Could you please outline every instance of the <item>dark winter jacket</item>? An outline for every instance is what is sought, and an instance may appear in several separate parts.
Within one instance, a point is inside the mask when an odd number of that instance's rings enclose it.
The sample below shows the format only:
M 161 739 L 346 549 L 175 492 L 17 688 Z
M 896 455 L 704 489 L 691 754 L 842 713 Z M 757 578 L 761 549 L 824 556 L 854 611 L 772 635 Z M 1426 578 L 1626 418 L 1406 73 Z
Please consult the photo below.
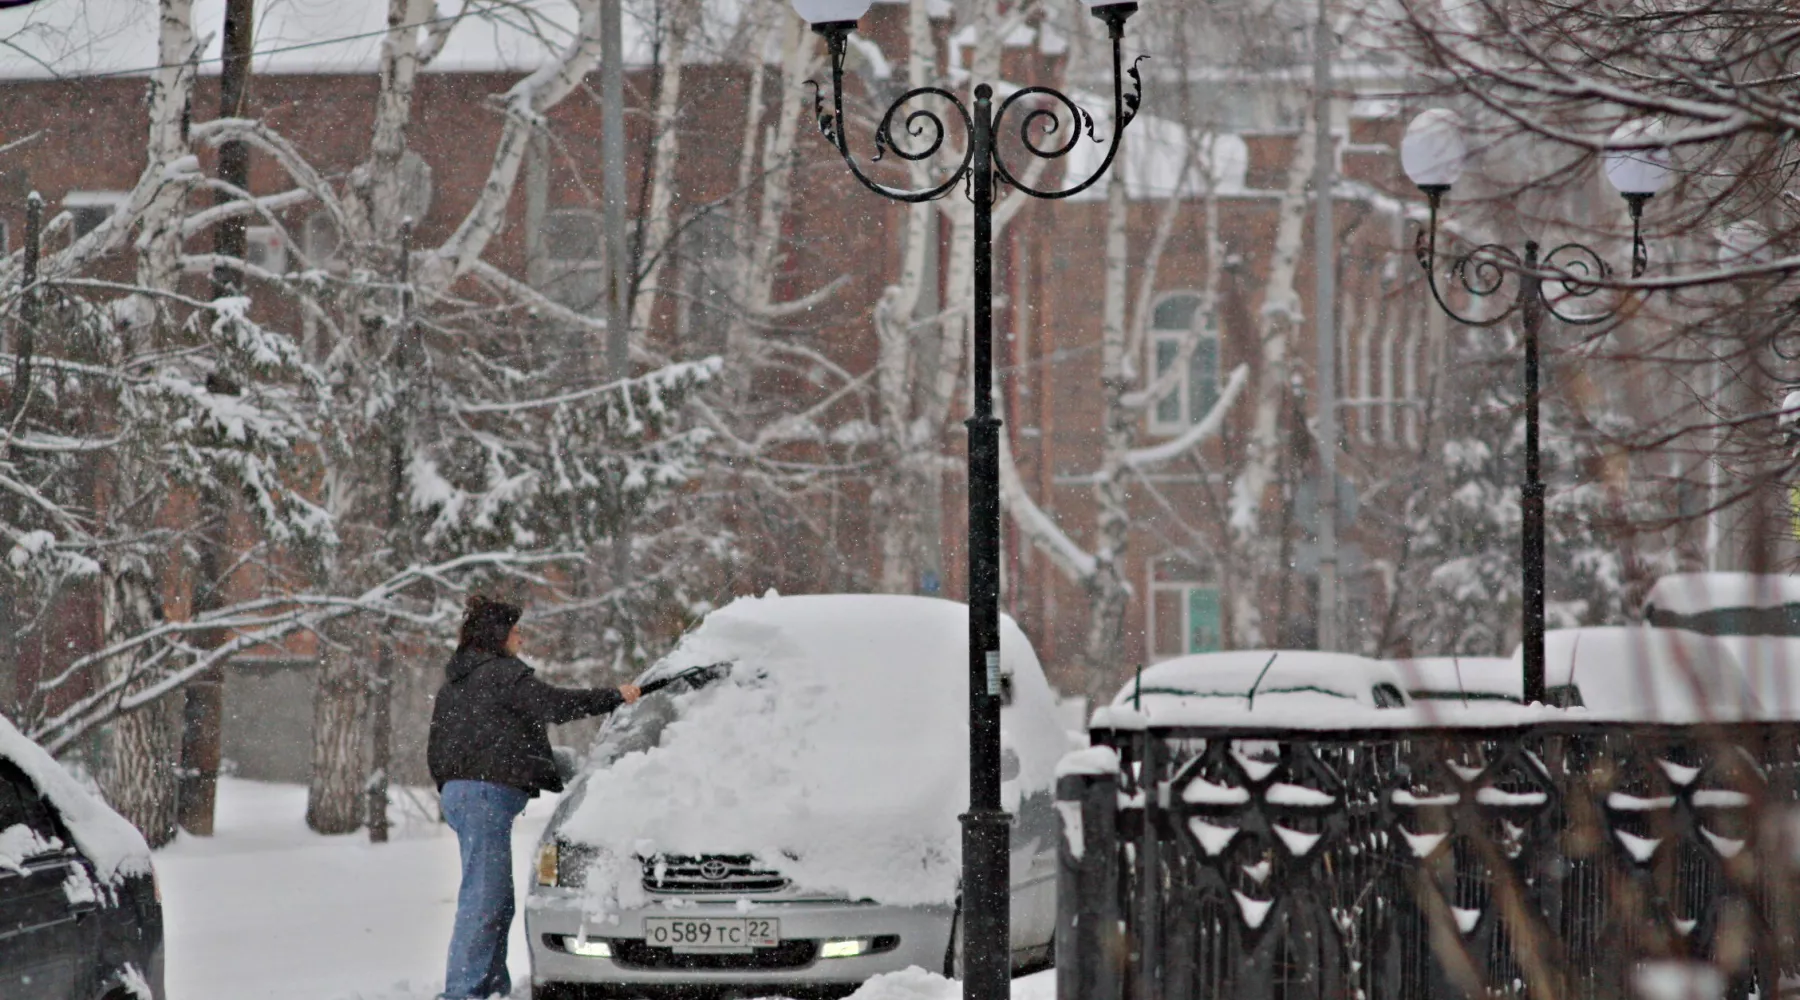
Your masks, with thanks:
M 453 780 L 476 780 L 512 786 L 534 795 L 541 790 L 560 791 L 563 787 L 555 766 L 545 726 L 611 712 L 624 701 L 616 689 L 562 689 L 537 680 L 532 669 L 518 659 L 464 648 L 457 651 L 446 668 L 447 678 L 437 695 L 428 740 L 428 766 L 438 788 Z

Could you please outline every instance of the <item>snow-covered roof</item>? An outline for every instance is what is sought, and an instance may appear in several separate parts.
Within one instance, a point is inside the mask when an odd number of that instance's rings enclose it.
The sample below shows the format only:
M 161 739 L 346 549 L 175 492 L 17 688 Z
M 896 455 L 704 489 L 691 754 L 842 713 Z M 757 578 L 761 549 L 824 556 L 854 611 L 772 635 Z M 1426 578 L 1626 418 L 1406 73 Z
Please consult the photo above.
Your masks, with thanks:
M 1400 659 L 1393 661 L 1404 679 L 1406 690 L 1415 697 L 1441 696 L 1453 699 L 1466 695 L 1470 700 L 1499 697 L 1517 700 L 1523 697 L 1522 673 L 1518 664 L 1506 657 L 1488 657 L 1448 656 Z
M 1800 576 L 1783 574 L 1757 574 L 1738 572 L 1701 572 L 1664 575 L 1655 582 L 1645 600 L 1645 606 L 1681 615 L 1697 614 L 1713 610 L 1733 608 L 1776 608 L 1789 604 L 1800 604 Z
M 129 823 L 88 791 L 44 750 L 17 730 L 6 718 L 0 715 L 0 756 L 16 765 L 58 810 L 82 852 L 94 865 L 96 875 L 103 881 L 112 883 L 127 875 L 150 873 L 152 865 L 150 851 L 142 835 Z
M 1751 719 L 1762 715 L 1763 707 L 1746 680 L 1743 668 L 1729 646 L 1716 638 L 1689 631 L 1637 625 L 1548 630 L 1545 642 L 1545 679 L 1547 688 L 1576 686 L 1589 719 L 1681 723 Z M 1522 665 L 1522 651 L 1515 650 L 1511 662 Z
M 0 11 L 0 80 L 146 74 L 158 64 L 157 0 L 42 0 L 34 4 Z M 372 73 L 377 70 L 388 5 L 374 0 L 258 0 L 255 13 L 254 72 L 282 74 Z M 453 28 L 440 55 L 427 67 L 429 72 L 525 72 L 538 67 L 547 55 L 567 48 L 579 21 L 571 0 L 483 0 L 471 6 L 478 11 Z M 218 72 L 225 0 L 194 0 L 194 34 L 206 44 L 200 56 L 202 73 Z M 639 66 L 649 62 L 648 39 L 635 18 L 626 16 L 623 21 L 625 58 Z M 455 17 L 462 7 L 461 0 L 437 0 L 439 17 Z M 736 4 L 713 0 L 729 20 Z
M 616 888 L 620 896 L 593 905 L 634 905 L 641 890 L 634 857 L 655 854 L 751 854 L 807 889 L 906 905 L 950 902 L 957 888 L 961 813 L 967 803 L 967 606 L 946 600 L 888 595 L 823 595 L 742 599 L 714 612 L 647 676 L 723 661 L 734 664 L 727 679 L 679 696 L 655 746 L 625 754 L 589 774 L 559 834 L 600 849 L 601 866 L 617 866 L 613 876 L 589 879 L 598 892 Z M 1002 670 L 1014 678 L 1004 737 L 1021 759 L 1020 792 L 1049 788 L 1068 741 L 1056 718 L 1055 701 L 1028 641 L 1013 621 L 1002 619 Z M 659 709 L 648 700 L 615 716 L 598 744 L 636 724 L 632 713 Z

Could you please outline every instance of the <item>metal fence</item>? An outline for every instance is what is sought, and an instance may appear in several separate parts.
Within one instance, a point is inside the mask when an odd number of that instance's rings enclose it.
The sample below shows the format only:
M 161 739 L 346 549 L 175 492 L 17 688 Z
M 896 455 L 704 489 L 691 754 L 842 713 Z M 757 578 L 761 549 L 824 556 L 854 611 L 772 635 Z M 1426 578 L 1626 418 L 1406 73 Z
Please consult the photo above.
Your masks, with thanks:
M 1063 827 L 1057 946 L 1059 995 L 1066 1000 L 1367 1000 L 1509 995 L 1537 998 L 1748 998 L 1800 966 L 1793 869 L 1797 728 L 1788 725 L 1668 726 L 1587 723 L 1498 729 L 1334 733 L 1180 728 L 1093 731 L 1094 743 L 1117 750 L 1117 768 L 1058 778 Z

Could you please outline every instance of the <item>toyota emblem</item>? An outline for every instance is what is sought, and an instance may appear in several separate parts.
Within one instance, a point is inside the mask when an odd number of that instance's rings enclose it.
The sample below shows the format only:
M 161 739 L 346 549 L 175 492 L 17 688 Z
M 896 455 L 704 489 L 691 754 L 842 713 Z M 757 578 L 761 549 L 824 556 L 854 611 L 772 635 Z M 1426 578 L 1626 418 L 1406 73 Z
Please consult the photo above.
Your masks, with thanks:
M 710 881 L 723 881 L 730 873 L 730 867 L 726 862 L 715 859 L 709 859 L 702 863 L 699 870 L 702 877 Z

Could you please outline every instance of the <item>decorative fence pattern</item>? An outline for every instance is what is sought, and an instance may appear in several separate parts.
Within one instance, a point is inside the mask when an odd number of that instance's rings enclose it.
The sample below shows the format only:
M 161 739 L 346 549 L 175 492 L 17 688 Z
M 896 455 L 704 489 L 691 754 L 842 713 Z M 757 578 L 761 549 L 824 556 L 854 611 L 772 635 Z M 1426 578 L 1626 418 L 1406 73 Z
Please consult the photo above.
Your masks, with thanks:
M 1550 998 L 1746 998 L 1800 967 L 1793 832 L 1800 787 L 1795 726 L 1765 724 L 1695 727 L 1584 723 L 1503 729 L 1312 732 L 1205 729 L 1095 730 L 1094 743 L 1117 751 L 1117 768 L 1059 777 L 1058 798 L 1064 825 L 1057 946 L 1059 995 L 1067 1000 L 1404 1000 L 1492 995 Z

